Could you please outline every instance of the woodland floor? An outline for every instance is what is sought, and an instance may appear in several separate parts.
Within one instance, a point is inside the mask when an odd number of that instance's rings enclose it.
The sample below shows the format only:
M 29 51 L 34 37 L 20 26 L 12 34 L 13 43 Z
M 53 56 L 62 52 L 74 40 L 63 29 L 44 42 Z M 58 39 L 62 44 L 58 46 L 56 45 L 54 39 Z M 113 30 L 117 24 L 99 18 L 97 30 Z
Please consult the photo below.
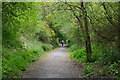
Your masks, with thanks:
M 46 54 L 37 61 L 32 63 L 30 66 L 22 75 L 23 78 L 79 78 L 83 77 L 81 76 L 83 72 L 82 73 L 82 69 L 83 71 L 82 66 L 78 65 L 80 66 L 76 65 L 77 63 L 69 58 L 68 54 L 66 54 L 70 52 L 68 52 L 66 47 L 58 47 L 58 48 L 51 51 Z

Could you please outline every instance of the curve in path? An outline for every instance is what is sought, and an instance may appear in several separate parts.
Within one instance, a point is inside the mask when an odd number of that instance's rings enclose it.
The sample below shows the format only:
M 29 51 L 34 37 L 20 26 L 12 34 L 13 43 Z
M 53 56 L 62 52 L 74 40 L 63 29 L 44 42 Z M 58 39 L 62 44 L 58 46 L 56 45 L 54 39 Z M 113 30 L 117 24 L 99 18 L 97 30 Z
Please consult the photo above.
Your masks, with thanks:
M 37 61 L 33 63 L 32 64 L 28 69 L 28 70 L 25 71 L 25 73 L 23 73 L 23 78 L 77 78 L 81 77 L 82 71 L 82 67 L 77 67 L 79 66 L 75 65 L 73 61 L 70 61 L 72 60 L 68 57 L 67 53 L 68 53 L 66 48 L 64 47 L 60 47 L 58 48 L 53 51 L 52 51 L 45 56 L 41 58 Z

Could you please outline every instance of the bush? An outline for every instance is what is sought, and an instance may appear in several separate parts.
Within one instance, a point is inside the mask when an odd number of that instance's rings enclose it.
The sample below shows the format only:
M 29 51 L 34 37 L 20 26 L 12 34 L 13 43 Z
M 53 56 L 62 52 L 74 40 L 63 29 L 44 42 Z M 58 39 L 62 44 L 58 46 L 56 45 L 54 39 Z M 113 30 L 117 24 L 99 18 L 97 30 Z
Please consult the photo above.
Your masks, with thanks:
M 92 72 L 94 68 L 91 66 L 86 66 L 83 71 L 84 73 L 84 75 L 88 75 Z
M 102 45 L 103 46 L 99 45 L 94 45 L 96 44 L 92 45 L 92 54 L 91 58 L 93 61 L 97 61 L 98 63 L 102 65 L 111 63 L 116 62 L 117 62 L 118 58 L 117 54 L 118 55 L 117 49 L 116 51 L 114 48 L 106 48 L 106 47 Z
M 18 49 L 19 50 L 16 49 L 15 51 L 15 49 L 3 49 L 4 53 L 3 51 L 3 66 L 2 64 L 3 70 L 3 78 L 9 78 L 13 77 L 13 78 L 18 76 L 18 75 L 20 72 L 25 70 L 27 66 L 32 60 L 32 55 L 31 57 L 32 53 L 30 53 L 27 51 L 22 50 Z M 10 51 L 10 50 L 11 50 L 11 54 Z
M 118 64 L 115 62 L 109 66 L 108 71 L 110 74 L 114 74 L 114 75 L 118 74 L 118 69 L 117 71 Z
M 72 45 L 74 46 L 71 46 L 68 50 L 72 52 L 76 50 L 77 49 L 77 45 Z
M 43 44 L 42 47 L 43 50 L 46 51 L 53 49 L 52 48 L 52 46 L 51 45 Z
M 76 59 L 81 62 L 86 62 L 87 60 L 85 49 L 86 48 L 81 48 L 80 50 L 76 50 L 71 54 L 71 58 L 72 57 Z

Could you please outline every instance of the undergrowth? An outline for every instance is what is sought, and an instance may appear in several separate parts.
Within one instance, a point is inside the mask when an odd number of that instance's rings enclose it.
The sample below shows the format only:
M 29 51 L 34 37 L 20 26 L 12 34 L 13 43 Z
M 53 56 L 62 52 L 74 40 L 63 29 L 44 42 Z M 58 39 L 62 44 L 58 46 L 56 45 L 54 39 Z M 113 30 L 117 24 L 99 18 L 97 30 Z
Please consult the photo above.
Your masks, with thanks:
M 72 52 L 70 55 L 71 58 L 73 58 L 78 61 L 82 63 L 84 67 L 83 72 L 83 76 L 86 77 L 113 77 L 111 78 L 116 77 L 120 77 L 120 62 L 117 51 L 115 50 L 117 49 L 112 48 L 108 49 L 110 48 L 105 49 L 104 47 L 100 45 L 94 45 L 96 44 L 92 45 L 92 54 L 90 60 L 91 58 L 91 62 L 87 62 L 87 58 L 86 49 L 83 47 L 79 49 L 78 49 L 76 45 L 71 46 L 68 50 Z
M 3 65 L 2 63 L 2 78 L 19 78 L 20 72 L 21 74 L 23 70 L 24 72 L 30 63 L 35 61 L 36 60 L 46 52 L 44 51 L 47 51 L 53 48 L 52 45 L 48 44 L 43 44 L 42 42 L 35 40 L 37 41 L 33 41 L 25 42 L 24 43 L 25 46 L 21 48 L 5 47 L 3 45 L 2 61 Z

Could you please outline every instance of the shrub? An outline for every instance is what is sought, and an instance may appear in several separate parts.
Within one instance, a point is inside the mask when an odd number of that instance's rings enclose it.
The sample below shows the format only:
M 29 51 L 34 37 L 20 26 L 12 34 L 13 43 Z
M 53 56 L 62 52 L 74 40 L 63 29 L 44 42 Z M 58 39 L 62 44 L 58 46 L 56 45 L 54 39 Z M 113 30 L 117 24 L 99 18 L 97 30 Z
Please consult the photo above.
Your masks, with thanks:
M 91 58 L 93 62 L 98 60 L 100 56 L 101 52 L 102 54 L 101 46 L 100 45 L 92 44 L 92 53 Z
M 91 66 L 86 66 L 83 71 L 84 73 L 84 75 L 88 75 L 92 72 L 94 68 Z
M 71 46 L 68 50 L 72 52 L 76 50 L 77 49 L 77 45 L 72 45 L 74 46 Z
M 86 62 L 87 60 L 86 53 L 85 52 L 85 48 L 80 48 L 82 49 L 76 50 L 71 54 L 71 57 L 75 58 L 79 61 L 82 62 Z
M 97 61 L 98 63 L 102 65 L 110 63 L 117 62 L 118 58 L 117 54 L 118 55 L 117 49 L 116 51 L 114 48 L 106 48 L 106 47 L 102 45 L 103 46 L 99 45 L 94 45 L 96 44 L 92 45 L 92 54 L 91 58 L 93 61 Z
M 118 64 L 115 62 L 109 66 L 108 71 L 110 74 L 114 74 L 114 75 L 118 74 L 118 69 L 117 71 Z
M 42 48 L 44 51 L 48 51 L 48 50 L 52 49 L 52 46 L 45 44 L 44 45 L 43 43 Z

